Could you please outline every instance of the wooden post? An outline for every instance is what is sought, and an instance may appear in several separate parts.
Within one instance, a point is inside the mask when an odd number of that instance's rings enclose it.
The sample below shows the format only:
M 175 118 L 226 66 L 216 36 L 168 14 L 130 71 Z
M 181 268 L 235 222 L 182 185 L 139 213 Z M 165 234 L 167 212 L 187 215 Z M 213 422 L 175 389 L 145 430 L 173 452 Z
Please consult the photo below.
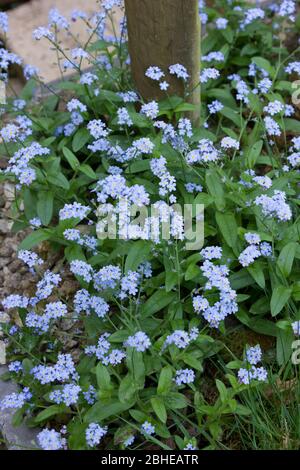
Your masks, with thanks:
M 192 116 L 194 123 L 199 122 L 200 112 L 200 88 L 199 83 L 200 61 L 200 23 L 198 7 L 198 0 L 125 0 L 125 7 L 127 16 L 129 49 L 133 78 L 137 89 L 145 100 L 158 99 L 165 97 L 165 93 L 161 92 L 158 83 L 146 77 L 145 72 L 149 66 L 158 66 L 166 73 L 166 79 L 170 84 L 168 94 L 176 94 L 182 97 L 185 85 L 189 90 L 193 90 L 189 96 L 188 101 L 198 107 Z M 185 65 L 190 77 L 187 83 L 168 74 L 168 66 L 179 63 Z

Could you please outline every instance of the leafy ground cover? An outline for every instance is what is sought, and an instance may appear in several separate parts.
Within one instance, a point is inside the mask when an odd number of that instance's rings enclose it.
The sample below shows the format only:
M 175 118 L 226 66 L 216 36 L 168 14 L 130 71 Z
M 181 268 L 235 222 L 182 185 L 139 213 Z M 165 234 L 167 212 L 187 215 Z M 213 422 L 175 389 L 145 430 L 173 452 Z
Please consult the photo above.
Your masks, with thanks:
M 135 90 L 130 76 L 125 23 L 120 24 L 120 34 L 113 38 L 105 36 L 105 22 L 111 20 L 113 6 L 121 2 L 105 0 L 104 11 L 89 18 L 79 10 L 72 14 L 72 21 L 84 21 L 91 32 L 90 41 L 70 51 L 62 51 L 56 37 L 58 30 L 71 31 L 71 21 L 52 9 L 47 26 L 34 31 L 34 37 L 56 48 L 62 79 L 57 86 L 46 85 L 47 95 L 37 100 L 37 92 L 42 85 L 37 69 L 26 65 L 23 72 L 28 81 L 21 95 L 3 105 L 0 152 L 7 157 L 7 166 L 0 178 L 15 183 L 15 199 L 12 211 L 15 232 L 30 228 L 32 232 L 22 241 L 18 255 L 36 278 L 36 288 L 29 294 L 9 296 L 2 300 L 4 310 L 10 314 L 11 323 L 1 325 L 7 340 L 8 372 L 2 379 L 13 379 L 21 386 L 20 393 L 5 397 L 0 408 L 16 408 L 14 422 L 42 427 L 38 440 L 43 449 L 160 449 L 295 449 L 299 447 L 298 376 L 297 338 L 300 326 L 299 239 L 299 198 L 300 128 L 297 83 L 300 73 L 298 35 L 300 22 L 295 3 L 289 0 L 263 9 L 235 2 L 217 1 L 214 8 L 200 4 L 201 21 L 206 24 L 206 33 L 202 40 L 201 124 L 194 127 L 187 116 L 194 108 L 188 101 L 188 87 L 184 98 L 167 94 L 169 73 L 185 83 L 188 71 L 179 63 L 162 70 L 153 65 L 144 73 L 165 92 L 164 100 L 145 103 Z M 184 218 L 177 209 L 187 204 L 194 212 L 192 229 L 204 227 L 204 246 L 187 249 L 184 233 Z M 61 257 L 61 270 L 46 270 L 37 249 L 44 244 Z M 151 206 L 156 212 L 145 217 L 143 225 L 128 225 L 132 208 L 141 212 Z M 2 76 L 20 59 L 2 48 L 0 52 Z M 66 272 L 76 279 L 75 290 L 67 295 L 59 289 Z M 102 235 L 107 221 L 118 221 L 116 237 Z M 170 239 L 165 240 L 158 226 L 168 218 Z M 5 32 L 8 27 L 5 14 L 0 14 L 1 29 Z M 73 78 L 63 78 L 65 69 L 74 69 Z M 82 67 L 88 62 L 92 67 L 88 71 Z M 204 213 L 195 210 L 204 204 Z

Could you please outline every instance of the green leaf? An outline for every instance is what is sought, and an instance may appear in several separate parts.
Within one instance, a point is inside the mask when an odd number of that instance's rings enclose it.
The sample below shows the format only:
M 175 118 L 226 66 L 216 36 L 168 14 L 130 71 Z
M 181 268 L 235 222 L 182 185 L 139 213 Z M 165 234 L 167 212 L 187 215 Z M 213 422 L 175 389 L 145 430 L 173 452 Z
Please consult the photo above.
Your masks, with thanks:
M 132 348 L 128 348 L 127 353 L 127 357 L 126 361 L 128 369 L 131 373 L 133 383 L 136 390 L 140 390 L 144 388 L 145 378 L 145 367 L 143 357 L 143 353 L 139 352 Z
M 231 287 L 235 290 L 237 290 L 248 286 L 254 284 L 254 281 L 252 276 L 248 273 L 246 269 L 243 269 L 235 273 L 230 276 L 230 281 Z
M 229 87 L 225 87 L 227 88 L 214 88 L 207 91 L 207 96 L 211 98 L 217 99 L 222 102 L 223 105 L 225 105 L 230 108 L 237 109 L 237 105 L 235 100 L 232 95 Z
M 64 90 L 72 90 L 79 91 L 81 87 L 81 85 L 72 81 L 63 81 L 59 83 L 58 82 L 57 86 L 59 89 Z
M 297 281 L 297 282 L 293 284 L 293 293 L 292 291 L 293 299 L 296 301 L 300 301 L 300 281 Z
M 184 112 L 189 111 L 193 112 L 195 109 L 195 105 L 188 103 L 183 103 L 176 107 L 174 111 L 177 112 Z
M 243 364 L 242 361 L 236 360 L 235 361 L 231 361 L 227 364 L 226 365 L 227 368 L 232 369 L 237 369 L 241 368 L 242 364 Z
M 167 273 L 166 271 L 166 281 L 165 279 L 166 292 L 170 292 L 178 282 L 178 273 L 176 272 L 172 272 L 168 271 Z
M 129 411 L 130 414 L 134 420 L 141 424 L 147 419 L 147 415 L 143 412 L 139 410 L 135 409 L 133 409 Z
M 259 318 L 253 318 L 248 322 L 247 326 L 256 332 L 262 334 L 276 337 L 277 333 L 277 328 L 274 322 L 267 320 Z
M 276 351 L 277 361 L 280 366 L 287 363 L 290 359 L 292 352 L 292 342 L 294 341 L 294 337 L 293 332 L 280 329 L 279 329 L 277 333 Z
M 291 322 L 287 320 L 280 320 L 276 322 L 276 327 L 283 330 L 288 331 L 292 330 L 291 329 Z
M 234 139 L 238 140 L 238 136 L 231 128 L 225 127 L 222 126 L 222 130 L 230 137 Z
M 32 98 L 37 87 L 36 79 L 32 78 L 33 79 L 28 80 L 24 87 L 23 88 L 20 94 L 20 98 L 21 98 L 27 101 L 28 100 L 29 100 Z
M 234 412 L 236 414 L 243 416 L 248 416 L 252 414 L 252 410 L 251 410 L 245 406 L 238 403 Z
M 127 374 L 121 381 L 119 388 L 118 396 L 121 403 L 125 403 L 130 402 L 132 401 L 135 395 L 137 390 L 136 389 L 133 378 L 131 374 Z
M 29 220 L 34 217 L 36 216 L 37 196 L 37 194 L 28 188 L 25 188 L 23 191 L 24 211 L 27 219 Z
M 249 167 L 250 168 L 252 169 L 255 165 L 258 158 L 261 153 L 261 151 L 263 146 L 263 142 L 264 141 L 260 140 L 255 143 L 248 149 L 247 149 L 245 153 L 245 157 Z
M 185 272 L 185 280 L 188 280 L 186 281 L 193 279 L 198 276 L 199 276 L 200 272 L 199 266 L 198 265 L 194 263 L 190 263 L 187 268 Z
M 228 392 L 224 383 L 217 379 L 216 381 L 216 385 L 219 392 L 221 401 L 222 403 L 226 402 L 226 401 L 228 397 Z
M 277 81 L 275 84 L 275 90 L 286 91 L 292 94 L 293 89 L 292 84 L 294 82 L 288 81 Z
M 264 313 L 266 313 L 270 311 L 270 304 L 269 299 L 264 296 L 264 297 L 259 298 L 251 307 L 249 311 L 249 312 L 254 314 L 256 315 L 260 315 Z
M 183 103 L 183 99 L 181 97 L 174 95 L 172 96 L 171 96 L 167 99 L 160 102 L 159 107 L 160 114 L 162 114 L 166 111 L 169 110 L 173 110 L 177 107 L 182 103 Z
M 296 134 L 300 133 L 300 121 L 295 119 L 285 118 L 287 119 L 283 119 L 284 127 L 286 132 L 287 131 L 292 132 Z
M 23 421 L 24 417 L 24 411 L 21 407 L 21 409 L 19 409 L 13 414 L 11 422 L 13 427 L 17 427 L 21 425 Z
M 71 421 L 68 425 L 68 431 L 69 435 L 68 442 L 68 449 L 73 450 L 86 450 L 87 448 L 86 437 L 85 433 L 87 426 L 85 423 L 81 423 L 78 418 L 77 420 Z
M 131 408 L 135 404 L 135 400 L 130 401 L 132 402 L 121 403 L 118 401 L 114 401 L 107 403 L 108 402 L 99 401 L 90 408 L 87 412 L 83 420 L 88 423 L 95 422 L 100 422 L 112 416 L 117 416 Z
M 104 366 L 100 363 L 99 362 L 96 368 L 96 375 L 97 383 L 99 388 L 105 390 L 110 390 L 111 388 L 111 380 L 110 375 L 106 366 Z
M 256 47 L 252 44 L 247 44 L 242 48 L 241 52 L 241 56 L 252 56 L 258 51 L 257 47 Z
M 180 409 L 185 408 L 188 404 L 187 398 L 183 394 L 175 392 L 169 392 L 164 398 L 164 402 L 166 407 L 172 409 Z
M 176 293 L 170 292 L 169 293 L 163 290 L 157 290 L 146 302 L 145 304 L 141 306 L 141 316 L 144 318 L 148 317 L 161 310 L 174 301 L 177 296 Z
M 155 425 L 156 432 L 158 436 L 164 439 L 168 439 L 172 436 L 171 435 L 166 425 L 159 422 L 158 421 Z M 162 442 L 156 439 L 155 437 L 151 436 L 151 440 L 155 443 L 160 447 L 165 450 L 171 450 L 171 448 Z
M 118 103 L 122 102 L 122 98 L 115 92 L 108 90 L 101 89 L 101 91 L 99 95 L 99 99 L 102 100 L 106 101 L 110 101 Z
M 207 206 L 213 202 L 213 197 L 208 194 L 204 193 L 199 193 L 195 198 L 193 202 L 194 205 L 199 204 L 203 204 L 206 206 Z
M 240 114 L 239 111 L 237 111 L 227 107 L 223 107 L 219 112 L 224 116 L 231 121 L 240 129 L 243 125 L 243 119 L 242 119 Z
M 88 165 L 86 164 L 82 164 L 81 166 L 80 164 L 79 171 L 81 172 L 90 178 L 95 180 L 96 178 L 97 180 L 97 176 L 93 169 Z
M 218 41 L 218 36 L 219 35 L 215 34 L 215 31 L 211 31 L 211 32 L 202 38 L 201 44 L 202 54 L 204 55 L 206 54 L 213 49 Z
M 34 420 L 37 424 L 41 422 L 49 419 L 49 418 L 59 414 L 65 413 L 71 411 L 63 404 L 59 404 L 61 405 L 52 405 L 42 411 L 36 416 Z
M 62 151 L 66 159 L 73 170 L 75 170 L 80 166 L 80 162 L 79 161 L 72 151 L 66 147 L 64 147 L 63 146 Z
M 151 243 L 141 240 L 139 240 L 134 242 L 129 250 L 126 260 L 125 265 L 125 270 L 126 274 L 129 270 L 135 271 L 141 263 L 147 260 L 152 247 Z
M 89 131 L 85 128 L 80 128 L 75 134 L 73 138 L 72 144 L 72 148 L 74 152 L 77 152 L 82 149 L 83 146 L 88 142 L 90 138 L 90 134 Z
M 234 32 L 230 27 L 226 27 L 225 29 L 220 30 L 220 31 L 222 35 L 229 44 L 231 44 L 233 42 L 234 38 Z
M 231 248 L 235 248 L 237 239 L 237 232 L 238 228 L 236 223 L 235 216 L 231 213 L 226 213 L 216 212 L 216 221 L 223 236 L 226 242 Z
M 255 94 L 251 94 L 250 92 L 249 97 L 249 105 L 248 105 L 253 112 L 257 114 L 261 114 L 262 110 L 262 104 L 260 98 Z
M 109 341 L 112 343 L 123 343 L 130 335 L 130 331 L 128 330 L 123 330 L 121 329 L 111 334 L 109 338 Z
M 166 394 L 171 388 L 173 384 L 173 375 L 172 368 L 169 366 L 164 366 L 160 373 L 157 389 L 157 393 L 160 394 Z
M 4 382 L 11 380 L 11 373 L 8 371 L 0 375 L 0 380 L 2 381 L 6 381 Z
M 293 290 L 282 285 L 279 285 L 274 288 L 271 299 L 271 312 L 272 316 L 276 316 L 283 308 L 290 298 L 292 291 Z
M 48 225 L 50 222 L 52 218 L 53 212 L 53 206 L 54 196 L 53 192 L 49 191 L 42 191 L 38 193 L 37 212 L 38 216 L 41 220 L 43 224 L 44 225 Z
M 128 424 L 123 425 L 125 426 L 118 426 L 117 430 L 114 433 L 114 444 L 115 446 L 123 444 L 125 440 L 131 436 L 132 436 L 132 427 Z
M 150 167 L 149 160 L 141 160 L 133 162 L 127 167 L 127 168 L 125 171 L 126 174 L 143 172 L 147 170 L 149 170 Z M 148 121 L 147 123 L 147 127 L 149 125 Z
M 135 126 L 142 129 L 142 128 L 146 128 L 149 126 L 149 122 L 146 116 L 141 115 L 136 112 L 129 111 L 129 114 L 134 126 Z M 118 125 L 117 124 L 117 118 L 114 119 L 114 124 Z
M 209 193 L 213 196 L 217 209 L 221 211 L 224 209 L 225 205 L 225 200 L 223 186 L 219 177 L 216 171 L 212 170 L 207 170 L 205 178 Z
M 82 247 L 78 245 L 73 245 L 71 246 L 67 246 L 64 251 L 66 258 L 68 261 L 70 263 L 75 260 L 79 260 L 86 261 L 86 258 L 83 251 Z
M 275 70 L 274 68 L 268 60 L 262 57 L 253 57 L 252 60 L 252 62 L 260 68 L 264 70 L 273 78 L 275 74 Z
M 167 419 L 167 415 L 166 408 L 164 404 L 164 400 L 160 397 L 156 396 L 158 397 L 152 397 L 150 401 L 153 409 L 155 413 L 158 417 L 162 423 L 166 423 Z
M 47 177 L 49 182 L 55 186 L 68 190 L 70 187 L 70 185 L 66 177 L 61 173 L 57 173 L 55 176 L 51 175 L 48 175 Z
M 19 249 L 28 250 L 42 242 L 49 239 L 51 235 L 51 231 L 46 229 L 40 229 L 33 232 L 26 237 L 21 243 L 19 247 Z
M 263 270 L 260 264 L 256 262 L 256 263 L 251 266 L 250 265 L 247 269 L 257 284 L 263 289 L 265 288 L 265 278 Z
M 215 440 L 219 440 L 221 436 L 222 432 L 222 429 L 219 423 L 220 422 L 214 421 L 208 425 L 209 430 L 212 436 Z
M 294 242 L 290 242 L 282 249 L 280 253 L 277 261 L 277 265 L 282 274 L 287 278 L 291 272 L 293 264 L 297 249 L 299 245 L 298 243 Z
M 90 44 L 87 48 L 87 50 L 91 51 L 95 51 L 106 50 L 108 46 L 108 42 L 105 40 L 98 40 Z
M 193 135 L 191 138 L 191 142 L 197 142 L 201 139 L 204 138 L 209 139 L 213 142 L 217 141 L 216 140 L 216 138 L 215 134 L 202 127 L 201 127 L 193 130 Z
M 186 364 L 195 369 L 200 371 L 204 371 L 203 370 L 202 362 L 197 358 L 191 354 L 185 353 L 184 355 L 183 353 L 182 359 L 185 363 Z

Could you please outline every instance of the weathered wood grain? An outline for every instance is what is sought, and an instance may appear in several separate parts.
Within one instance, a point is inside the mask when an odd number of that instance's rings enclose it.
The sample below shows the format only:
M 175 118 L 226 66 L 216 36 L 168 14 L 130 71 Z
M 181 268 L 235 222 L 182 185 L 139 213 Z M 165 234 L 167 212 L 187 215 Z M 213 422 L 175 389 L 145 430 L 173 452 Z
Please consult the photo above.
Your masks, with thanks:
M 190 102 L 197 105 L 197 110 L 193 116 L 194 120 L 198 119 L 200 112 L 200 87 L 196 85 L 199 83 L 200 59 L 200 23 L 198 9 L 198 0 L 125 0 L 125 5 L 128 25 L 129 45 L 133 78 L 138 90 L 145 99 L 157 99 L 166 95 L 160 91 L 158 84 L 145 76 L 145 72 L 149 66 L 159 66 L 166 74 L 166 79 L 170 83 L 169 94 L 183 95 L 184 87 L 183 81 L 167 74 L 169 65 L 179 63 L 186 67 L 190 76 L 188 87 L 192 91 L 189 97 Z

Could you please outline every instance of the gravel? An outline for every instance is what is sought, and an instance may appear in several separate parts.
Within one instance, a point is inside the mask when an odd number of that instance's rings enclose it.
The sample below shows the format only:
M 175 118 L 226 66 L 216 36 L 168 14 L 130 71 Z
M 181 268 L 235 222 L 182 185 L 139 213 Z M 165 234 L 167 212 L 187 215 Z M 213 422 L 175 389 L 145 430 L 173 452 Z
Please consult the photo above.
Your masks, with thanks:
M 28 428 L 24 423 L 19 426 L 15 428 L 12 424 L 12 418 L 15 410 L 8 409 L 0 412 L 0 430 L 8 450 L 30 450 L 37 449 L 36 438 L 39 431 L 40 430 Z M 10 393 L 17 392 L 17 386 L 13 382 L 9 381 L 7 382 L 0 380 L 0 400 Z M 7 368 L 4 366 L 0 366 L 0 376 L 7 371 Z
M 5 296 L 16 293 L 32 296 L 38 279 L 30 273 L 27 268 L 21 261 L 17 259 L 17 251 L 21 240 L 29 233 L 29 229 L 17 234 L 11 232 L 10 212 L 12 201 L 13 187 L 5 182 L 5 186 L 0 184 L 0 204 L 2 200 L 2 206 L 0 209 L 0 322 L 9 322 L 11 318 L 17 318 L 12 310 L 8 314 L 1 311 L 1 301 Z M 39 430 L 28 428 L 25 423 L 15 428 L 12 424 L 12 418 L 15 410 L 5 410 L 0 412 L 0 450 L 24 450 L 37 449 L 36 436 Z M 59 269 L 61 257 L 61 253 L 54 253 L 45 241 L 37 250 L 38 253 L 44 260 L 43 270 L 50 269 L 56 270 L 60 272 L 62 276 L 62 280 L 60 291 L 66 298 L 73 296 L 74 292 L 78 289 L 78 284 L 71 273 L 67 270 L 63 269 Z M 10 381 L 2 381 L 0 377 L 0 401 L 5 395 L 17 391 L 17 385 Z M 5 345 L 0 329 L 0 376 L 6 371 Z M 77 342 L 73 342 L 67 345 L 75 355 Z M 62 323 L 60 332 L 62 336 L 67 326 Z M 68 340 L 63 337 L 64 343 Z M 6 443 L 4 446 L 3 439 Z

